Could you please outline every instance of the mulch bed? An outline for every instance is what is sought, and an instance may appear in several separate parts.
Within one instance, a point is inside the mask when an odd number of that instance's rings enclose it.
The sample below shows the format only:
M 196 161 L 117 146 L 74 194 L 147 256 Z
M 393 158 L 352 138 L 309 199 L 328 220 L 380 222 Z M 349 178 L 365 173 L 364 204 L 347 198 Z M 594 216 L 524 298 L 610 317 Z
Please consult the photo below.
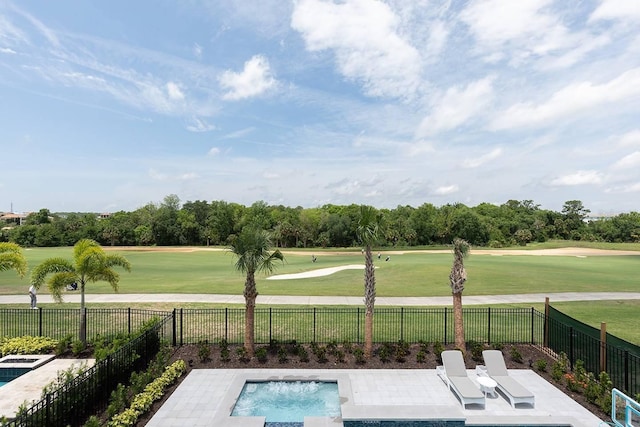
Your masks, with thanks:
M 243 361 L 238 350 L 242 345 L 229 345 L 228 360 L 222 357 L 219 345 L 208 345 L 210 353 L 203 361 L 202 348 L 197 345 L 186 345 L 176 348 L 170 360 L 184 359 L 187 364 L 187 374 L 183 376 L 179 382 L 170 387 L 162 399 L 155 403 L 151 411 L 138 421 L 137 426 L 144 426 L 192 369 L 332 369 L 435 369 L 439 364 L 432 349 L 423 355 L 425 360 L 418 362 L 416 357 L 421 348 L 417 343 L 409 346 L 409 354 L 404 357 L 404 361 L 398 361 L 392 354 L 388 361 L 383 361 L 380 356 L 381 346 L 377 345 L 373 356 L 364 363 L 358 363 L 353 352 L 338 345 L 341 356 L 327 353 L 327 361 L 319 361 L 309 345 L 303 345 L 309 356 L 309 361 L 303 362 L 298 356 L 287 353 L 285 361 L 282 352 L 278 354 L 272 346 L 265 361 L 259 361 L 256 357 Z M 506 346 L 502 349 L 508 369 L 531 369 L 601 419 L 610 421 L 610 417 L 597 406 L 588 402 L 582 394 L 569 392 L 564 385 L 556 383 L 551 377 L 551 368 L 555 360 L 552 354 L 536 346 L 523 344 Z M 472 360 L 470 350 L 466 353 L 465 360 L 468 370 L 483 362 Z M 522 362 L 514 361 L 510 355 L 513 346 L 521 356 Z M 537 361 L 546 360 L 546 371 L 536 370 Z M 445 349 L 454 349 L 451 345 Z

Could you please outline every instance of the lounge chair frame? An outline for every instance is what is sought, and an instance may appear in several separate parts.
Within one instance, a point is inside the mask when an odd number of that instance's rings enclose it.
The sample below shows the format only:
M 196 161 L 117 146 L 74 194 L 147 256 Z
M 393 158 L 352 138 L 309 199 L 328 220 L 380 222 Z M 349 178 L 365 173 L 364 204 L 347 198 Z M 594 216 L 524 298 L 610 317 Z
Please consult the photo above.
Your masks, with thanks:
M 458 350 L 446 350 L 441 353 L 443 365 L 436 367 L 436 373 L 445 383 L 450 390 L 456 395 L 465 409 L 467 409 L 467 405 L 476 404 L 485 407 L 486 400 L 485 396 L 471 379 L 467 375 L 466 369 L 462 353 Z
M 528 404 L 535 408 L 535 396 L 528 390 L 518 382 L 511 377 L 508 373 L 502 352 L 498 350 L 483 350 L 483 356 L 486 370 L 476 370 L 481 376 L 484 372 L 497 383 L 497 388 L 507 399 L 512 407 L 515 408 L 517 404 Z

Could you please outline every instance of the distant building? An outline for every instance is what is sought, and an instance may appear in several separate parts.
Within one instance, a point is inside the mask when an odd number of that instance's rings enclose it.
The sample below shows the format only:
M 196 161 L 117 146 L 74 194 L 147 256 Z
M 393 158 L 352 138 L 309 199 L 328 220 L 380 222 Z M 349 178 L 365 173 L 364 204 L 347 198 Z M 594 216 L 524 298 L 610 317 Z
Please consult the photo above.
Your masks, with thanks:
M 96 217 L 99 219 L 105 219 L 110 217 L 111 215 L 111 213 L 101 213 Z

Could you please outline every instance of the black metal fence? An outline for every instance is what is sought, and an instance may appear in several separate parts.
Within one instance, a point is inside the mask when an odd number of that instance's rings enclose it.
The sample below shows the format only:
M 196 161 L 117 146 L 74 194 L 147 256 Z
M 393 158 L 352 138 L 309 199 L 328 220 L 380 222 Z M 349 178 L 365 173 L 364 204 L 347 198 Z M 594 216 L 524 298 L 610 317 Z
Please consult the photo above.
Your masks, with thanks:
M 127 383 L 132 372 L 143 369 L 153 359 L 160 349 L 161 340 L 168 339 L 167 333 L 171 330 L 168 326 L 172 324 L 173 316 L 169 315 L 165 317 L 109 356 L 59 388 L 47 394 L 40 400 L 24 411 L 20 412 L 13 420 L 7 422 L 6 426 L 19 427 L 81 426 L 87 418 L 98 410 L 104 410 L 112 391 L 116 388 L 118 383 Z
M 604 370 L 610 377 L 615 387 L 634 397 L 640 390 L 640 347 L 608 334 L 605 341 L 600 339 L 600 330 L 587 325 L 560 312 L 552 307 L 549 307 L 548 326 L 548 339 L 546 345 L 556 353 L 562 352 L 566 354 L 572 369 L 577 360 L 581 360 L 584 364 L 586 370 L 597 374 Z
M 294 340 L 300 343 L 327 343 L 331 341 L 361 343 L 364 339 L 365 309 L 357 307 L 337 308 L 255 308 L 255 343 L 264 344 L 276 340 L 282 342 Z M 402 340 L 415 343 L 420 341 L 450 343 L 454 341 L 453 311 L 449 308 L 402 308 L 376 308 L 374 319 L 374 341 L 380 343 Z M 523 343 L 542 344 L 544 329 L 544 315 L 533 309 L 464 308 L 465 337 L 469 340 L 491 343 Z M 242 343 L 244 338 L 244 308 L 221 308 L 217 309 L 176 309 L 176 338 L 179 345 L 196 343 L 204 340 L 214 342 L 223 339 L 230 343 Z
M 48 309 L 38 308 L 38 310 L 20 309 L 0 309 L 0 337 L 12 337 L 28 335 L 35 336 L 45 336 L 55 339 L 61 339 L 69 335 L 78 336 L 81 313 L 80 309 Z M 144 324 L 154 317 L 166 317 L 172 312 L 126 308 L 122 309 L 108 308 L 92 308 L 86 309 L 87 329 L 87 337 L 95 337 L 99 335 L 113 335 L 123 333 L 127 334 L 137 330 Z

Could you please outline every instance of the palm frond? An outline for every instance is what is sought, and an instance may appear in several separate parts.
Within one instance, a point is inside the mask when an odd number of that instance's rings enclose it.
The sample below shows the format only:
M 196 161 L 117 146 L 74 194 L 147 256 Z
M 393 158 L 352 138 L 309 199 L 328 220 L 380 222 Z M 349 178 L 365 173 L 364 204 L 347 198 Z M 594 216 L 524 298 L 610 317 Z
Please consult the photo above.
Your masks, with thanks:
M 22 249 L 19 245 L 9 242 L 0 242 L 0 271 L 4 271 L 12 269 L 15 270 L 20 277 L 24 277 L 27 270 L 27 261 L 23 254 Z
M 66 259 L 57 257 L 47 259 L 33 269 L 31 273 L 30 281 L 37 289 L 42 285 L 49 274 L 64 273 L 73 273 L 75 276 L 76 271 L 72 263 Z

